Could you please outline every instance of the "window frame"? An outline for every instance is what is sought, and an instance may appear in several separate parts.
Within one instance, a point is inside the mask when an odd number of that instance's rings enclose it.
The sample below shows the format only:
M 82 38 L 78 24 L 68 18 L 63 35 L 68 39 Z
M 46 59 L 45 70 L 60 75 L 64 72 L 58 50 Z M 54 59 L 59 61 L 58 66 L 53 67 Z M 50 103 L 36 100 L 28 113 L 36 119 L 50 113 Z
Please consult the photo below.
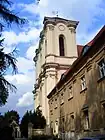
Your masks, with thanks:
M 71 130 L 74 131 L 75 128 L 75 116 L 74 113 L 72 113 L 70 114 Z M 74 116 L 72 117 L 72 116 Z M 73 117 L 74 117 L 74 118 Z
M 98 63 L 99 75 L 100 79 L 104 78 L 105 76 L 105 59 L 103 57 Z M 103 64 L 102 62 L 103 60 Z M 101 65 L 102 63 L 102 67 Z M 102 71 L 103 69 L 103 73 Z
M 64 93 L 61 93 L 60 98 L 60 105 L 63 105 L 64 103 Z
M 65 36 L 62 34 L 60 34 L 59 37 L 59 55 L 63 57 L 64 55 L 65 57 Z
M 58 101 L 56 96 L 55 101 L 55 107 L 54 107 L 56 110 L 58 106 L 57 101 Z
M 86 79 L 85 75 L 82 75 L 80 79 L 81 83 L 81 91 L 85 90 L 87 88 L 86 85 Z
M 68 100 L 72 99 L 73 97 L 73 88 L 74 87 L 70 86 L 68 92 Z
M 51 117 L 53 114 L 53 110 L 51 108 L 50 113 Z

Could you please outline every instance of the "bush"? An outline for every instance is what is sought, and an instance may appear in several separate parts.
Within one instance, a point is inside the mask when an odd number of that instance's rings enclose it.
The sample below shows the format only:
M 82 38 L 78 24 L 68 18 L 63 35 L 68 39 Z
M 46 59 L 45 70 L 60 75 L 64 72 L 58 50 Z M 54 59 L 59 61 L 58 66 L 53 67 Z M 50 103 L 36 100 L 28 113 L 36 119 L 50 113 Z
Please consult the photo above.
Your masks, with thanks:
M 38 136 L 34 136 L 29 140 L 62 140 L 54 136 L 42 135 L 36 135 Z

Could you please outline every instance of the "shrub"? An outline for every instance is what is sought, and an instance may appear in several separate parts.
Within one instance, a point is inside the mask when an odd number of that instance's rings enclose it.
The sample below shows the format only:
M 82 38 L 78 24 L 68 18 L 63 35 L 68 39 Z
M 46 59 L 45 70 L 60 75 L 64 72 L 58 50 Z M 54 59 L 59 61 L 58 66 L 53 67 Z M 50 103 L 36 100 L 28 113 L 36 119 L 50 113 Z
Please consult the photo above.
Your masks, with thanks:
M 62 140 L 54 136 L 42 135 L 36 135 L 38 136 L 34 136 L 29 140 Z

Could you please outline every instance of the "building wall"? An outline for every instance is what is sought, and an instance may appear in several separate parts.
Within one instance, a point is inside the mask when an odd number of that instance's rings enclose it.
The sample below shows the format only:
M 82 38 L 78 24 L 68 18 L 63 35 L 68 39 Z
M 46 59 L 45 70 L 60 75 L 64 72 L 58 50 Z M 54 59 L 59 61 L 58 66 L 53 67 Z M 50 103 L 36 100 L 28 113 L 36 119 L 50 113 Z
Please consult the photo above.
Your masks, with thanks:
M 36 64 L 36 83 L 38 86 L 37 90 L 36 88 L 35 101 L 35 109 L 40 105 L 42 109 L 42 112 L 45 117 L 47 120 L 47 124 L 49 124 L 49 108 L 47 96 L 51 91 L 53 88 L 57 83 L 61 77 L 62 73 L 64 73 L 77 58 L 77 54 L 76 37 L 76 27 L 78 22 L 74 21 L 66 21 L 65 19 L 53 18 L 52 19 L 48 18 L 49 23 L 44 23 L 44 29 L 43 27 L 44 36 L 43 41 L 41 44 L 41 49 L 38 55 L 38 58 Z M 60 56 L 59 47 L 59 35 L 64 35 L 64 42 L 65 56 Z M 53 23 L 52 21 L 53 19 Z
M 69 80 L 68 82 L 64 83 L 64 85 L 55 93 L 50 97 L 49 102 L 50 122 L 52 124 L 54 134 L 58 133 L 59 132 L 68 132 L 72 133 L 72 132 L 81 136 L 81 134 L 84 135 L 88 135 L 96 132 L 97 133 L 103 130 L 104 134 L 105 122 L 105 77 L 101 79 L 100 78 L 99 68 L 98 64 L 103 58 L 105 63 L 105 50 L 104 46 L 96 53 L 90 54 L 89 53 L 87 61 L 83 60 L 79 64 L 77 69 Z M 81 80 L 82 76 L 85 76 L 86 84 L 86 88 L 83 90 L 81 90 Z M 86 116 L 86 111 L 88 111 L 89 123 L 87 128 L 87 125 Z M 56 120 L 58 120 L 58 129 L 57 131 L 55 125 Z M 71 86 L 72 88 L 72 94 L 70 97 L 71 90 Z M 54 100 L 57 99 L 57 102 Z M 63 118 L 65 119 L 63 121 L 62 117 Z M 57 132 L 55 132 L 56 129 Z M 74 115 L 74 120 L 73 118 Z

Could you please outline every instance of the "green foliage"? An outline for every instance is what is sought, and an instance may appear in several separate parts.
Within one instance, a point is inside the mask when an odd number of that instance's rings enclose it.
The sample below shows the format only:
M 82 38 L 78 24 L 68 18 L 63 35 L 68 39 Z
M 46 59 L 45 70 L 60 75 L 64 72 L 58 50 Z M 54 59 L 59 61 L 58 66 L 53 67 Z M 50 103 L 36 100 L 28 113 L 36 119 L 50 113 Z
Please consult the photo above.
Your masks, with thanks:
M 12 136 L 13 129 L 14 128 L 10 127 L 10 125 L 13 120 L 17 121 L 18 124 L 19 122 L 19 116 L 17 112 L 12 110 L 13 111 L 9 111 L 3 115 L 0 114 L 0 140 L 8 140 L 6 139 L 10 140 L 14 140 L 14 138 Z
M 16 74 L 17 72 L 16 60 L 15 56 L 16 50 L 12 51 L 14 52 L 8 53 L 8 54 L 4 52 L 4 48 L 2 47 L 0 50 L 0 106 L 5 105 L 6 101 L 7 103 L 8 94 L 9 96 L 9 91 L 15 92 L 16 91 L 16 87 L 12 84 L 7 81 L 4 77 L 6 73 L 6 72 L 9 68 L 10 66 L 12 69 L 11 68 L 12 72 Z M 0 46 L 2 46 L 2 44 L 3 40 L 0 41 Z
M 42 117 L 42 113 L 40 109 L 39 111 L 39 107 L 36 111 L 37 112 L 33 111 L 35 112 L 29 111 L 27 111 L 23 117 L 21 121 L 21 126 L 20 124 L 21 131 L 23 136 L 28 137 L 28 124 L 31 122 L 33 124 L 33 128 L 38 129 L 38 128 L 42 129 L 45 128 L 46 124 L 46 120 L 45 119 L 43 115 Z
M 17 60 L 16 61 L 15 55 L 17 54 L 17 50 L 15 49 L 10 53 L 5 53 L 4 50 L 3 46 L 0 50 L 0 73 L 2 73 L 2 74 L 7 71 L 9 67 L 11 67 L 13 71 L 12 72 L 16 74 L 17 72 L 17 68 L 16 64 Z M 1 43 L 0 45 L 1 47 Z
M 14 23 L 18 25 L 22 25 L 27 22 L 26 21 L 26 20 L 17 16 L 11 9 L 11 7 L 13 3 L 9 0 L 0 0 L 0 106 L 5 105 L 5 104 L 7 101 L 8 96 L 9 94 L 9 90 L 14 91 L 16 91 L 16 87 L 7 81 L 4 77 L 6 73 L 7 70 L 12 67 L 12 72 L 16 74 L 17 70 L 15 54 L 17 49 L 13 50 L 13 52 L 6 54 L 4 51 L 3 43 L 4 39 L 1 38 L 1 35 L 3 30 L 6 25 L 9 27 Z
M 9 111 L 4 114 L 4 118 L 9 121 L 14 121 L 12 120 L 16 121 L 17 124 L 19 124 L 19 120 L 20 118 L 18 112 L 14 110 L 10 110 L 12 111 Z
M 9 0 L 0 0 L 0 31 L 2 31 L 5 25 L 10 26 L 11 26 L 12 23 L 14 23 L 18 25 L 22 25 L 23 24 L 27 21 L 26 20 L 17 16 L 16 13 L 15 14 L 13 10 L 11 10 L 11 7 L 13 3 Z
M 23 117 L 21 121 L 20 127 L 21 133 L 24 137 L 28 137 L 28 130 L 29 116 L 29 112 L 27 111 Z

